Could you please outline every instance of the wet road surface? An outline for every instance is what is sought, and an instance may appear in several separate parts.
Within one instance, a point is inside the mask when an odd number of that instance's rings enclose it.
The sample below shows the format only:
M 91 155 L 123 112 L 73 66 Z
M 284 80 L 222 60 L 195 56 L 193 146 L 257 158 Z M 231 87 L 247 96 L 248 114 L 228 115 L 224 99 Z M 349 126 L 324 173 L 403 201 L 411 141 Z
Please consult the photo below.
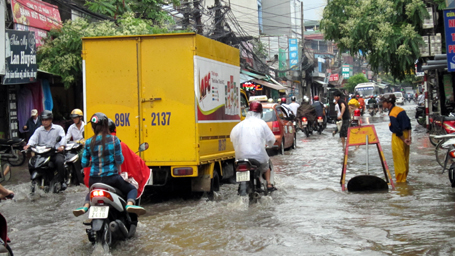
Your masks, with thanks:
M 434 150 L 423 127 L 419 127 L 414 118 L 415 104 L 404 105 L 412 122 L 412 139 L 408 183 L 399 185 L 387 193 L 351 193 L 341 191 L 340 182 L 343 153 L 338 135 L 332 137 L 333 125 L 329 125 L 323 134 L 306 137 L 302 132 L 298 132 L 298 149 L 285 151 L 285 155 L 275 155 L 271 157 L 276 172 L 275 176 L 277 191 L 270 197 L 263 197 L 259 204 L 249 205 L 238 198 L 236 185 L 223 185 L 217 201 L 172 199 L 143 205 L 149 211 L 140 220 L 135 238 L 115 244 L 108 255 L 451 255 L 455 254 L 455 194 L 449 183 L 447 173 L 443 174 L 434 157 Z M 8 201 L 0 204 L 1 213 L 7 218 L 11 245 L 16 255 L 103 255 L 103 250 L 88 242 L 82 217 L 75 218 L 71 211 L 81 205 L 87 189 L 82 187 L 71 187 L 62 194 L 45 194 L 41 192 L 32 197 L 28 195 L 29 183 L 16 184 L 7 186 L 16 193 L 15 201 Z M 388 129 L 388 115 L 378 115 L 368 120 L 375 126 L 393 178 L 393 160 L 391 150 L 391 134 Z M 365 148 L 350 148 L 346 181 L 357 175 L 365 174 Z M 384 177 L 375 147 L 370 147 L 370 174 Z

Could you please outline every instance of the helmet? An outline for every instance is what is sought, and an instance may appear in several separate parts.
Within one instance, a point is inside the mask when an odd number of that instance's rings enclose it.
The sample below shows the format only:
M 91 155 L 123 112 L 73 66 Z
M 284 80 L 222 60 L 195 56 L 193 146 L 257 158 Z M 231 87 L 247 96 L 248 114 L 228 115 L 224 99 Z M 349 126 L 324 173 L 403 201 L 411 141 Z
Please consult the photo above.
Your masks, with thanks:
M 303 98 L 303 102 L 308 103 L 309 102 L 309 98 L 305 95 Z
M 319 101 L 319 97 L 320 96 L 316 95 L 312 98 L 316 101 Z
M 82 117 L 83 117 L 83 112 L 79 109 L 76 109 L 72 110 L 72 111 L 70 115 L 71 118 Z
M 96 126 L 99 125 L 103 125 L 108 124 L 108 120 L 107 116 L 104 113 L 98 112 L 93 115 L 92 116 L 90 119 L 91 125 L 92 123 L 92 127 L 94 130 Z
M 44 120 L 49 119 L 53 119 L 53 114 L 52 112 L 48 110 L 44 110 L 41 114 L 41 119 Z
M 281 103 L 285 103 L 284 104 L 286 103 L 286 98 L 284 97 L 281 98 Z
M 294 96 L 292 96 L 291 99 L 291 101 L 296 101 L 296 97 Z
M 109 132 L 111 133 L 115 133 L 116 131 L 116 126 L 114 122 L 109 118 L 108 119 Z
M 354 96 L 357 98 L 359 98 L 359 95 L 357 94 Z
M 370 98 L 374 98 L 373 94 L 372 96 L 371 94 Z
M 249 112 L 250 111 L 251 111 L 255 112 L 263 114 L 262 113 L 262 106 L 260 102 L 258 101 L 254 101 L 250 102 Z

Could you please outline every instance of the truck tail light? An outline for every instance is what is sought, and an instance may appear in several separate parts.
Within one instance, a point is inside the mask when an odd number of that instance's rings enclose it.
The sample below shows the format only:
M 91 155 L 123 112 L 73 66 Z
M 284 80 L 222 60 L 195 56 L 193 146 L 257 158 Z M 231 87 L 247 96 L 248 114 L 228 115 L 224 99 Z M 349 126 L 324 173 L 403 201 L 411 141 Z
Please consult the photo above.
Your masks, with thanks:
M 249 165 L 246 163 L 241 163 L 243 164 L 238 164 L 237 169 L 237 171 L 241 172 L 248 171 L 249 169 Z
M 181 168 L 177 168 L 173 169 L 173 172 L 174 176 L 192 175 L 193 175 L 193 168 L 189 167 L 179 167 Z
M 278 121 L 273 121 L 272 124 L 272 131 L 274 135 L 280 135 L 281 133 L 279 123 Z

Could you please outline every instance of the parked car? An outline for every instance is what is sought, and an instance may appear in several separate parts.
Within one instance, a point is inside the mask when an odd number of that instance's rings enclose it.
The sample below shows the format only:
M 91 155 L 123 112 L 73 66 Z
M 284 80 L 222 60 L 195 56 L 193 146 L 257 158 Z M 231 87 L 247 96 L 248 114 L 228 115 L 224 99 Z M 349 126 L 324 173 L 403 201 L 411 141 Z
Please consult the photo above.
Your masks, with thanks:
M 396 98 L 396 100 L 395 104 L 398 105 L 404 105 L 404 101 L 405 101 L 402 93 L 400 92 L 393 92 L 389 93 L 386 93 L 383 95 L 394 94 Z
M 263 109 L 263 115 L 262 119 L 267 123 L 269 127 L 275 135 L 276 141 L 272 148 L 276 149 L 280 154 L 284 154 L 284 150 L 288 148 L 296 148 L 296 131 L 294 127 L 292 118 L 288 116 L 286 111 L 283 108 L 283 107 L 276 103 L 262 103 Z

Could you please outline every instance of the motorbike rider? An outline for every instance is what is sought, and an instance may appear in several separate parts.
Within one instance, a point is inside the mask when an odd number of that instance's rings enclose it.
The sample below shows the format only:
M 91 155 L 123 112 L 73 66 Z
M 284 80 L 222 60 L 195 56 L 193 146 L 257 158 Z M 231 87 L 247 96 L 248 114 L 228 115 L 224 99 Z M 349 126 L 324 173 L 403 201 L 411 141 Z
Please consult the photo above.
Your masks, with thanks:
M 283 108 L 285 111 L 287 115 L 288 116 L 292 119 L 296 118 L 295 117 L 295 115 L 289 106 L 289 105 L 286 104 L 286 100 L 287 101 L 285 97 L 283 97 L 281 98 L 281 102 L 280 104 Z
M 27 140 L 26 138 L 27 142 L 32 135 L 33 135 L 34 131 L 42 125 L 41 120 L 41 119 L 38 114 L 38 112 L 36 109 L 32 109 L 31 113 L 31 117 L 27 120 L 26 124 L 23 128 L 24 131 L 27 131 Z
M 419 95 L 417 99 L 419 107 L 420 106 L 424 106 L 425 100 L 424 92 L 423 89 L 420 95 Z
M 75 109 L 71 112 L 70 116 L 74 123 L 69 127 L 67 132 L 66 139 L 68 141 L 73 141 L 77 143 L 81 143 L 84 144 L 84 131 L 85 123 L 82 119 L 83 115 L 83 112 L 79 109 Z
M 365 108 L 365 102 L 363 96 L 364 95 L 357 95 L 356 97 L 359 103 L 360 103 L 360 108 L 362 116 L 363 115 Z
M 54 163 L 57 168 L 58 173 L 57 176 L 57 180 L 62 183 L 61 190 L 65 190 L 67 188 L 67 184 L 64 181 L 64 175 L 65 171 L 64 164 L 65 157 L 62 153 L 64 150 L 66 144 L 65 135 L 64 129 L 60 125 L 52 124 L 53 117 L 53 113 L 48 110 L 44 110 L 41 115 L 42 126 L 36 129 L 26 146 L 24 146 L 24 150 L 26 150 L 31 146 L 39 145 L 43 145 L 54 148 L 58 151 L 56 154 L 52 155 L 50 161 Z M 57 143 L 57 140 L 60 136 L 60 139 Z
M 296 117 L 297 113 L 297 109 L 299 108 L 300 104 L 296 103 L 296 98 L 297 97 L 293 96 L 291 98 L 292 103 L 291 101 L 291 104 L 289 104 L 289 109 L 291 109 L 291 110 Z
M 91 168 L 89 182 L 89 188 L 95 183 L 101 182 L 116 188 L 120 190 L 123 194 L 127 195 L 127 200 L 126 211 L 133 214 L 141 215 L 145 213 L 145 209 L 139 206 L 134 205 L 137 195 L 137 189 L 131 184 L 125 181 L 118 173 L 118 166 L 122 164 L 124 160 L 119 139 L 114 136 L 110 135 L 108 124 L 108 119 L 106 115 L 98 112 L 93 115 L 90 120 L 95 135 L 86 141 L 82 159 L 82 167 L 87 167 L 91 164 Z M 77 217 L 87 212 L 90 206 L 89 193 L 86 196 L 84 206 L 73 210 L 73 215 Z
M 308 125 L 312 127 L 317 115 L 316 110 L 313 106 L 309 104 L 309 98 L 306 96 L 304 96 L 302 103 L 298 109 L 297 112 L 297 117 L 298 117 L 300 121 L 302 117 L 306 117 L 308 121 Z
M 314 107 L 316 111 L 316 115 L 319 117 L 320 115 L 325 121 L 325 105 L 320 102 L 319 100 L 319 96 L 317 95 L 316 94 L 313 98 L 313 102 L 312 106 Z
M 268 191 L 273 191 L 277 189 L 274 186 L 270 181 L 270 176 L 269 157 L 264 146 L 266 145 L 270 147 L 274 144 L 276 140 L 274 135 L 266 122 L 261 119 L 262 115 L 262 105 L 257 101 L 252 101 L 246 118 L 234 127 L 230 133 L 230 137 L 234 147 L 236 159 L 255 159 L 262 164 L 257 168 L 261 173 L 265 173 L 265 178 L 267 182 L 267 187 Z
M 360 104 L 358 100 L 357 101 L 358 96 L 356 94 L 356 97 L 354 97 L 350 100 L 349 100 L 348 104 L 349 108 L 349 112 L 351 116 L 351 120 L 353 118 L 354 110 L 360 108 Z
M 374 96 L 370 96 L 370 99 L 368 101 L 369 106 L 371 104 L 373 104 L 373 110 L 376 110 L 378 108 L 378 104 Z

